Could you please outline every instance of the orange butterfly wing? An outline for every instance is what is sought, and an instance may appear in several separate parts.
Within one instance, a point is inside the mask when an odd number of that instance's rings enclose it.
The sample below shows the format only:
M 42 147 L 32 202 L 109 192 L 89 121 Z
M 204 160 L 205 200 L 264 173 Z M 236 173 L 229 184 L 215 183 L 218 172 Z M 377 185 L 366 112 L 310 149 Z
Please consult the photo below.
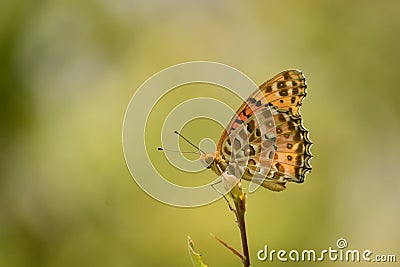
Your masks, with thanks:
M 277 75 L 260 86 L 258 90 L 254 91 L 238 110 L 237 115 L 232 118 L 226 129 L 221 136 L 217 148 L 218 153 L 224 163 L 219 166 L 224 172 L 228 167 L 228 171 L 237 177 L 241 177 L 249 181 L 253 179 L 259 180 L 262 186 L 274 191 L 284 190 L 286 182 L 290 181 L 299 183 L 303 182 L 307 172 L 312 171 L 309 161 L 312 156 L 310 152 L 311 142 L 308 137 L 308 131 L 304 128 L 299 111 L 302 101 L 306 94 L 306 87 L 305 78 L 299 70 L 287 70 Z

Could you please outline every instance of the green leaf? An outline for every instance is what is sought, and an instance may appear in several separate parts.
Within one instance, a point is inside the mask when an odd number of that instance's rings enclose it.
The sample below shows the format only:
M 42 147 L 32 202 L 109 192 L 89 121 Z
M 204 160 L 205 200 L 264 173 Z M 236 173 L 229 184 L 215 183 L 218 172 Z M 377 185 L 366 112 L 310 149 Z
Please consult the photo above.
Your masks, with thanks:
M 192 239 L 188 236 L 188 244 L 189 254 L 191 258 L 192 264 L 195 267 L 208 267 L 202 260 L 201 255 L 198 253 L 194 251 L 194 244 Z

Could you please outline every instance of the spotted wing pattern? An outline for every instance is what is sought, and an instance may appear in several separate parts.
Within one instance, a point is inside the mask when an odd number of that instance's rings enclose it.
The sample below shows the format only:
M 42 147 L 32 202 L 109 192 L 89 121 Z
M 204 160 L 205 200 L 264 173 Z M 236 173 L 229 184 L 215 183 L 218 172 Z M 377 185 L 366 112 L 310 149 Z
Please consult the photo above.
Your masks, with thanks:
M 219 169 L 233 174 L 237 177 L 241 177 L 247 180 L 259 181 L 262 186 L 274 191 L 281 191 L 285 189 L 286 181 L 302 183 L 307 172 L 312 171 L 309 161 L 312 156 L 310 152 L 311 142 L 308 137 L 308 131 L 304 128 L 299 111 L 302 101 L 306 94 L 306 85 L 304 75 L 299 70 L 287 70 L 277 75 L 270 80 L 264 83 L 255 91 L 249 97 L 238 110 L 221 137 L 217 147 L 217 151 L 220 159 L 213 162 L 219 165 Z

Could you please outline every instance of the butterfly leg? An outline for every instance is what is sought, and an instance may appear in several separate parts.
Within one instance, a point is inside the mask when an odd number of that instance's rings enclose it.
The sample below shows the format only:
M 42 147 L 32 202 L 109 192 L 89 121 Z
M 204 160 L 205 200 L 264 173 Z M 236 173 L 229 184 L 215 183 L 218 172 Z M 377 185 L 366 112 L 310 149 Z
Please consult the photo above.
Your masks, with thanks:
M 236 213 L 236 211 L 231 205 L 229 201 L 223 193 L 218 190 L 215 186 L 215 185 L 220 183 L 223 181 L 221 180 L 216 182 L 212 184 L 211 183 L 211 187 L 217 192 L 222 195 L 228 205 L 229 209 L 234 212 Z

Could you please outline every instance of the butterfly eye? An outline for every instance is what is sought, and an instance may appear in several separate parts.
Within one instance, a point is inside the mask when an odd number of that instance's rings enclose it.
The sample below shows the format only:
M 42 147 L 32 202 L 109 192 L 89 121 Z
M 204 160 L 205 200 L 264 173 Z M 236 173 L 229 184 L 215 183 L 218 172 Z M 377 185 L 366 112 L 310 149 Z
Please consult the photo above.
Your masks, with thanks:
M 209 153 L 206 154 L 201 156 L 201 159 L 204 165 L 205 165 L 207 169 L 210 169 L 212 164 L 214 161 L 214 155 Z
M 207 163 L 207 168 L 211 168 L 210 167 L 214 160 L 214 158 L 211 154 L 209 155 L 205 158 L 206 165 Z

